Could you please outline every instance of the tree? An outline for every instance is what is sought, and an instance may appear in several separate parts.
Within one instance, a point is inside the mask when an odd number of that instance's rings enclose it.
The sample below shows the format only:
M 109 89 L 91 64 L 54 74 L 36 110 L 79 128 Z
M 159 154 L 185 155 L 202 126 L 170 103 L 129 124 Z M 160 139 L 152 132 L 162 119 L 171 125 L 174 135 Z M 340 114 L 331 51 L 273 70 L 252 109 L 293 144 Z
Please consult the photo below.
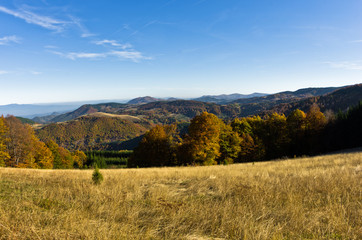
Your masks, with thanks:
M 313 104 L 307 114 L 306 119 L 306 138 L 307 148 L 305 152 L 308 154 L 314 154 L 319 153 L 325 151 L 324 148 L 328 146 L 321 144 L 322 140 L 322 131 L 326 125 L 327 123 L 326 119 L 324 115 L 320 110 L 320 109 L 317 104 Z
M 7 166 L 18 167 L 27 167 L 29 155 L 32 150 L 32 133 L 30 125 L 23 125 L 20 120 L 13 116 L 9 116 L 6 118 L 6 122 L 9 129 L 6 136 L 8 139 L 7 143 L 7 147 L 10 158 L 6 164 Z
M 220 152 L 221 154 L 218 160 L 219 163 L 227 164 L 232 163 L 237 159 L 241 150 L 241 141 L 242 141 L 238 133 L 234 131 L 233 130 L 231 126 L 229 125 L 222 124 L 222 129 L 220 135 L 220 139 L 219 143 L 220 147 Z
M 273 113 L 269 115 L 265 121 L 265 127 L 264 132 L 262 138 L 265 146 L 266 156 L 269 159 L 276 158 L 289 155 L 287 153 L 287 147 L 289 140 L 287 130 L 286 118 L 283 113 L 281 116 L 277 113 Z
M 36 167 L 38 168 L 47 169 L 52 169 L 53 167 L 53 157 L 52 153 L 48 147 L 47 148 L 46 144 L 40 141 L 36 138 L 35 140 L 34 138 L 34 148 L 32 154 L 32 158 L 34 158 L 34 162 L 36 163 Z
M 104 178 L 103 177 L 103 176 L 99 170 L 98 166 L 96 165 L 95 164 L 95 168 L 92 175 L 92 180 L 95 185 L 100 185 L 102 182 Z
M 241 150 L 238 157 L 237 162 L 243 162 L 258 161 L 263 160 L 263 159 L 265 155 L 265 148 L 263 142 L 256 136 L 252 137 L 252 135 L 247 133 L 244 133 L 240 136 L 241 140 Z
M 5 119 L 2 115 L 0 118 L 0 167 L 5 166 L 5 161 L 6 163 L 9 158 L 10 160 L 10 156 L 8 152 L 7 151 L 7 143 L 8 141 L 7 134 L 9 130 L 7 126 L 6 127 Z
M 166 126 L 157 125 L 145 134 L 138 146 L 134 151 L 133 155 L 129 161 L 129 166 L 134 167 L 139 166 L 139 167 L 162 166 L 169 166 L 176 165 L 176 150 L 179 143 L 179 139 L 176 133 L 176 125 L 164 125 Z
M 56 169 L 73 168 L 74 161 L 72 155 L 68 150 L 64 148 L 59 146 L 58 144 L 51 140 L 47 142 L 47 147 L 51 150 L 53 157 L 53 168 Z
M 313 104 L 310 108 L 307 114 L 306 119 L 307 129 L 313 131 L 318 131 L 322 130 L 325 126 L 327 122 L 327 121 L 324 115 L 320 110 L 320 109 L 317 104 Z
M 77 150 L 73 152 L 72 155 L 74 162 L 74 167 L 78 168 L 82 168 L 86 162 L 87 158 L 86 154 L 83 151 Z
M 182 145 L 180 155 L 184 164 L 203 165 L 212 165 L 217 163 L 217 159 L 221 156 L 219 143 L 220 139 L 220 132 L 221 120 L 217 118 L 218 117 L 213 114 L 205 112 L 200 115 L 193 118 L 190 124 L 188 134 L 185 139 L 183 146 Z
M 300 155 L 304 153 L 305 149 L 305 134 L 307 122 L 306 121 L 306 114 L 302 111 L 298 109 L 296 109 L 288 115 L 287 120 L 287 127 L 290 140 L 289 154 L 292 155 Z

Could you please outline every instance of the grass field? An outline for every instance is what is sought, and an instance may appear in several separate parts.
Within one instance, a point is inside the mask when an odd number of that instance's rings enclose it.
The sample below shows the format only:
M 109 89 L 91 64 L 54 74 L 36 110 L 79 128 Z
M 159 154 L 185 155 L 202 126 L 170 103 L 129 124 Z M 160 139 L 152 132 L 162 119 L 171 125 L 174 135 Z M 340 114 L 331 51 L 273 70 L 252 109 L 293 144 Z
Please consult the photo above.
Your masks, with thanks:
M 0 239 L 187 239 L 191 240 L 222 239 L 362 239 L 362 196 L 361 191 L 362 181 L 362 153 L 349 153 L 271 162 L 240 164 L 224 166 L 108 170 L 101 170 L 105 179 L 100 186 L 93 185 L 91 180 L 92 170 L 39 170 L 0 168 Z

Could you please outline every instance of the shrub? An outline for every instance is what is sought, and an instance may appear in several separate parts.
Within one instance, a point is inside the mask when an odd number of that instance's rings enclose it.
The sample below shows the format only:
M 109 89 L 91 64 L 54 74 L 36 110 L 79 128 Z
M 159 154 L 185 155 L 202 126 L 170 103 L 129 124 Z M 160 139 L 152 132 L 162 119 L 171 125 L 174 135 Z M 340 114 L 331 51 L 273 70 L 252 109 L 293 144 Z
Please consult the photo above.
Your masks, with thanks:
M 92 179 L 94 184 L 97 185 L 101 184 L 101 183 L 103 180 L 103 176 L 100 172 L 98 167 L 96 164 L 95 169 L 92 175 Z

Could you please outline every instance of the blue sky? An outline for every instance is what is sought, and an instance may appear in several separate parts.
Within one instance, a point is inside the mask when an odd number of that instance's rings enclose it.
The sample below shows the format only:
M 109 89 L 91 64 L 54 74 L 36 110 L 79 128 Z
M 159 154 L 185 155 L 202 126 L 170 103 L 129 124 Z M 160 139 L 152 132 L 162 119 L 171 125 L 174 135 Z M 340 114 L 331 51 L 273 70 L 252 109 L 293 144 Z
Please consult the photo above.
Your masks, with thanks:
M 280 0 L 174 0 L 155 1 L 143 0 L 0 0 L 0 104 L 62 102 L 107 99 L 128 99 L 140 96 L 169 97 L 195 97 L 210 94 L 266 92 L 270 93 L 309 87 L 343 86 L 362 82 L 362 0 L 306 0 L 302 1 Z

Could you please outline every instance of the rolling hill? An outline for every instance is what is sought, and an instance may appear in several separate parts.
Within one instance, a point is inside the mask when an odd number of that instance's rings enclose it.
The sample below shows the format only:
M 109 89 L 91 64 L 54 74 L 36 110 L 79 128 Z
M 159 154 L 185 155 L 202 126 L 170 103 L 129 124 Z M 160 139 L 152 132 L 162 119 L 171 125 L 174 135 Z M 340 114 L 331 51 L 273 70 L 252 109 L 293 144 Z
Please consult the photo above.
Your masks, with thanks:
M 100 150 L 110 150 L 131 149 L 134 147 L 134 139 L 136 139 L 143 134 L 153 126 L 149 121 L 130 116 L 119 116 L 115 117 L 114 115 L 97 113 L 79 117 L 79 118 L 70 121 L 59 123 L 54 123 L 47 125 L 42 128 L 37 130 L 37 135 L 42 141 L 46 142 L 50 140 L 54 140 L 61 146 L 73 151 L 77 149 L 84 150 L 91 150 L 95 149 Z M 132 146 L 127 146 L 127 141 L 133 144 Z

